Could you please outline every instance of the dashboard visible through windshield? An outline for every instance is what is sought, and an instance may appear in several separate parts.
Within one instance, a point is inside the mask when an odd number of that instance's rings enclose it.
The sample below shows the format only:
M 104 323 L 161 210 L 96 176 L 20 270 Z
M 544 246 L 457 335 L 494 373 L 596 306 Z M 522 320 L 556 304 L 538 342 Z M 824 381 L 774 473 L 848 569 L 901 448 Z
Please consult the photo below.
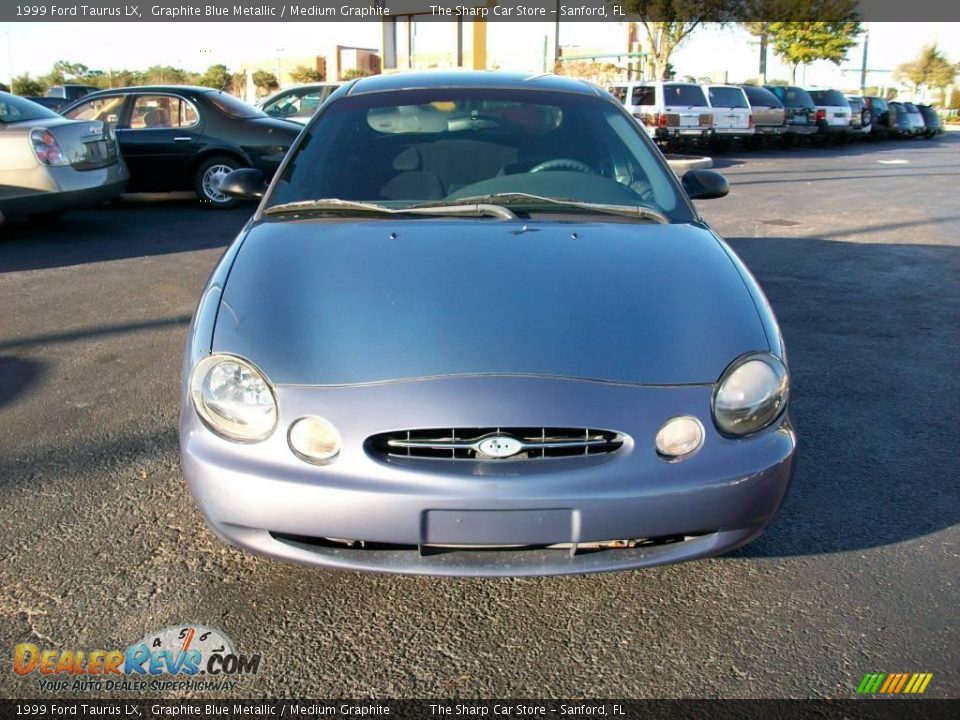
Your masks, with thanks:
M 394 208 L 448 200 L 519 193 L 565 200 L 652 208 L 675 222 L 689 222 L 693 214 L 655 148 L 643 138 L 635 122 L 615 103 L 603 97 L 559 92 L 463 89 L 439 89 L 374 93 L 342 98 L 327 106 L 308 128 L 266 203 L 266 207 L 326 198 L 375 203 Z

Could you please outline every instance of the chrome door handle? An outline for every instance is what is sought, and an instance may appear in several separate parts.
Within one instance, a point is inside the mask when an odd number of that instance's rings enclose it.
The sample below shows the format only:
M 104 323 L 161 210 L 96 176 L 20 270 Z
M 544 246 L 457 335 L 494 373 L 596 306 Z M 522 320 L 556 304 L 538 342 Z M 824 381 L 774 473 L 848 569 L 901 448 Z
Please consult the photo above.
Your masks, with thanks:
M 176 142 L 187 142 L 192 141 L 193 138 L 189 136 L 177 136 L 172 139 Z

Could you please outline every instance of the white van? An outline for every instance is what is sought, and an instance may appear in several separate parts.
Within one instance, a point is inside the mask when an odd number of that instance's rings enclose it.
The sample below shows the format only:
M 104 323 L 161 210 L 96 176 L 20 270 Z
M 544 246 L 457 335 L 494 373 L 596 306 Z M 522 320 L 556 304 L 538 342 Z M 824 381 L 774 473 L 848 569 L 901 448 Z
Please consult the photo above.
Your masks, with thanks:
M 718 84 L 708 84 L 704 86 L 713 115 L 713 124 L 716 140 L 724 140 L 731 141 L 736 138 L 750 136 L 755 133 L 754 118 L 749 101 L 743 89 L 737 86 Z
M 668 81 L 637 81 L 617 84 L 609 88 L 611 92 L 643 126 L 650 135 L 659 141 L 692 141 L 709 139 L 713 132 L 713 116 L 703 89 L 697 84 Z

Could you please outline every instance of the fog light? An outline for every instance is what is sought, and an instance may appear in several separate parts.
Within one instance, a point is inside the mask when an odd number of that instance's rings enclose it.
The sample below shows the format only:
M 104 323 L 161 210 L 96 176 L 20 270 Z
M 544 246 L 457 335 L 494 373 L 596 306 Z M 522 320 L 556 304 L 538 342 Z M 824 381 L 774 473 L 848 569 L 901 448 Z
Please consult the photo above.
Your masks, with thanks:
M 338 433 L 334 426 L 325 419 L 318 417 L 305 417 L 296 421 L 289 430 L 288 441 L 293 452 L 304 461 L 316 464 L 325 464 L 333 461 L 340 451 L 341 441 Z
M 656 436 L 655 444 L 658 454 L 666 460 L 675 460 L 690 455 L 700 448 L 704 439 L 704 432 L 702 424 L 693 416 L 679 416 L 670 419 L 662 425 Z

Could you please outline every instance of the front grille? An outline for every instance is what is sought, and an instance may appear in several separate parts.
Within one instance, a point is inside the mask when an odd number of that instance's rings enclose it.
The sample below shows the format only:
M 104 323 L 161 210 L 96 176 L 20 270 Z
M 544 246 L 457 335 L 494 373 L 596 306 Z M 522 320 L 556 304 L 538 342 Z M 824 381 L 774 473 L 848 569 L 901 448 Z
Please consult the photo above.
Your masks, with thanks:
M 522 460 L 593 455 L 615 452 L 624 445 L 624 436 L 618 432 L 588 428 L 524 427 L 505 427 L 501 428 L 453 428 L 408 430 L 379 434 L 368 439 L 368 446 L 372 453 L 390 457 L 405 457 L 456 460 Z

